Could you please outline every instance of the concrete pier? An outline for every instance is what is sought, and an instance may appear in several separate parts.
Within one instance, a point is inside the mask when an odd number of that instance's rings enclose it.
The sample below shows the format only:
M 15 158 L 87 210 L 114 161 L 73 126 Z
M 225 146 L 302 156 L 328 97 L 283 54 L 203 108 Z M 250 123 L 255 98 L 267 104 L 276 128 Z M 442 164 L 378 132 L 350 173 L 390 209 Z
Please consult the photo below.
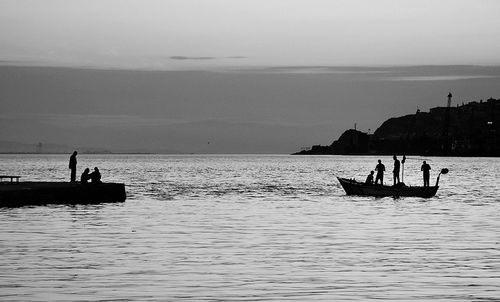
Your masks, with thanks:
M 121 183 L 114 183 L 86 184 L 62 182 L 6 182 L 0 184 L 0 207 L 15 207 L 27 205 L 64 204 L 93 204 L 107 202 L 124 202 L 126 199 L 125 185 Z

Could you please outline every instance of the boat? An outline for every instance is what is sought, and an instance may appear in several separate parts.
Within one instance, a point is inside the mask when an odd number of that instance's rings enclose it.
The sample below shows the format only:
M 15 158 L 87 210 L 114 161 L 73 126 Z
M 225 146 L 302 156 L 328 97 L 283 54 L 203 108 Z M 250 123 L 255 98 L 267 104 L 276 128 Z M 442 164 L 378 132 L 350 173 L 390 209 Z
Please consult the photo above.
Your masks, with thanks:
M 439 180 L 441 174 L 447 174 L 449 170 L 445 168 L 441 170 L 437 178 L 435 186 L 406 186 L 403 182 L 393 186 L 374 184 L 367 184 L 351 179 L 337 177 L 339 182 L 346 192 L 347 195 L 373 196 L 378 197 L 416 197 L 429 198 L 435 196 L 439 188 Z
M 63 204 L 92 204 L 114 202 L 124 202 L 126 198 L 125 184 L 121 183 L 100 183 L 96 184 L 90 183 L 86 184 L 65 182 L 12 182 L 0 182 L 0 207 L 16 207 L 30 205 Z

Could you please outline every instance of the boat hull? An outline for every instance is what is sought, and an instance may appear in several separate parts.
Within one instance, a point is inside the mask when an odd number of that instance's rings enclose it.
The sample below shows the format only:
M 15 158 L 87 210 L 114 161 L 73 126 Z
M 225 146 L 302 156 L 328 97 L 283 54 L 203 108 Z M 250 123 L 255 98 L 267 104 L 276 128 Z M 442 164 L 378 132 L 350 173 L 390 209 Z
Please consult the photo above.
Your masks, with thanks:
M 28 205 L 63 204 L 93 204 L 105 202 L 124 202 L 126 198 L 125 185 L 121 183 L 113 183 L 87 184 L 60 182 L 20 182 L 18 183 L 0 183 L 0 207 L 14 207 Z
M 416 197 L 429 198 L 435 196 L 439 187 L 440 186 L 419 187 L 421 186 L 396 186 L 374 185 L 367 185 L 363 183 L 354 180 L 343 178 L 338 178 L 340 183 L 346 192 L 347 195 L 374 196 L 377 197 Z

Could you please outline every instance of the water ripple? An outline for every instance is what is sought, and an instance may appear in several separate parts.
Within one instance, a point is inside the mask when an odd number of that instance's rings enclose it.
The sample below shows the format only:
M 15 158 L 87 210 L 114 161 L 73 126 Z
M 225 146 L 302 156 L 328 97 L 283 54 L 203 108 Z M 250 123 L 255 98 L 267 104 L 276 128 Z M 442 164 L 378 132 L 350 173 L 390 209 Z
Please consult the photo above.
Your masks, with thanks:
M 378 157 L 209 156 L 117 156 L 79 155 L 79 166 L 99 166 L 105 181 L 127 182 L 128 201 L 120 204 L 0 208 L 0 300 L 18 301 L 306 301 L 358 300 L 419 301 L 497 301 L 500 296 L 500 230 L 498 187 L 500 161 L 496 159 L 426 158 L 436 172 L 440 167 L 448 167 L 451 173 L 442 177 L 440 190 L 434 199 L 347 197 L 335 180 L 334 175 L 362 178 L 372 169 Z M 45 180 L 49 177 L 64 179 L 68 176 L 66 156 L 1 155 L 0 159 L 3 169 L 33 180 Z M 409 158 L 405 167 L 405 183 L 420 184 L 420 158 Z

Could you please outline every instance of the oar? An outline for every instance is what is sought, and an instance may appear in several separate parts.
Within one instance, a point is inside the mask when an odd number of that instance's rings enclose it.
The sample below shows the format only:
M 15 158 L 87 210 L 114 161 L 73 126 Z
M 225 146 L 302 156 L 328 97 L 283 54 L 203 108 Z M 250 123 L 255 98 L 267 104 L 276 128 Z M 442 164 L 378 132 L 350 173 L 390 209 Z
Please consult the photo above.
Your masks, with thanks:
M 401 182 L 405 183 L 404 182 L 404 164 L 406 160 L 406 156 L 404 154 L 401 162 L 402 164 L 402 177 Z

